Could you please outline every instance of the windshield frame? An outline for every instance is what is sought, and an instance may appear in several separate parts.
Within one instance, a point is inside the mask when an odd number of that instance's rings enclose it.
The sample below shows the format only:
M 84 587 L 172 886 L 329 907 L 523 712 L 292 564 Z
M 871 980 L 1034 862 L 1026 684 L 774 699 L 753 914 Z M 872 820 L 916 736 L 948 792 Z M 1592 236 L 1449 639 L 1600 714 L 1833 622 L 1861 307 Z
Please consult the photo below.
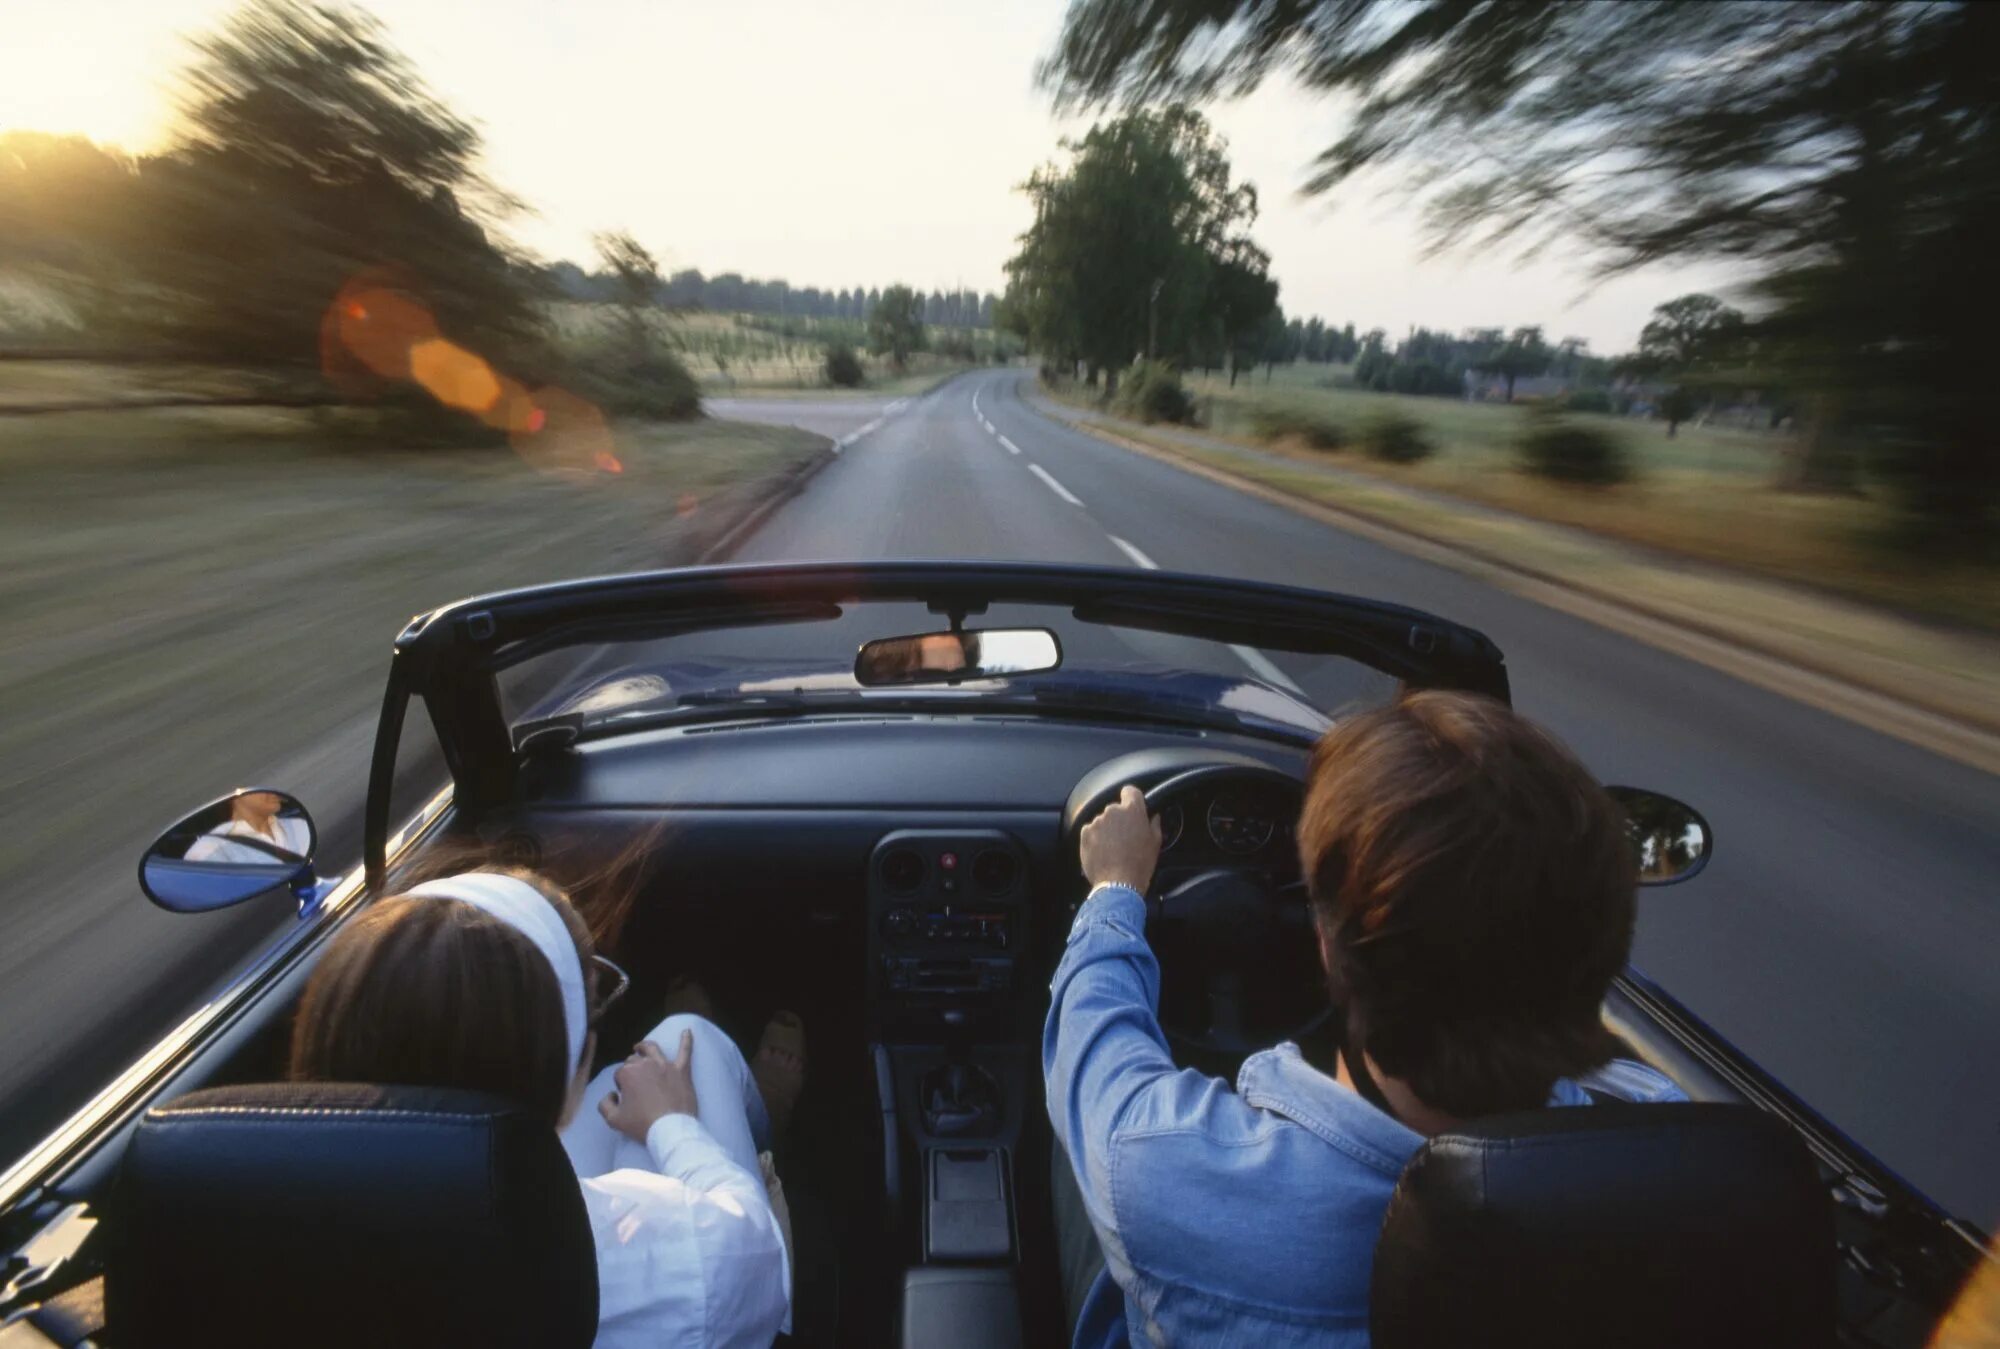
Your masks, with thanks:
M 838 619 L 846 605 L 868 601 L 919 603 L 958 624 L 998 603 L 1068 607 L 1074 620 L 1283 651 L 1346 657 L 1394 677 L 1408 687 L 1458 689 L 1510 701 L 1505 661 L 1495 643 L 1473 629 L 1406 606 L 1277 584 L 1132 568 L 1006 562 L 886 561 L 699 567 L 577 580 L 460 600 L 412 619 L 396 640 L 371 769 L 365 820 L 365 858 L 371 881 L 379 884 L 384 865 L 397 745 L 410 696 L 424 700 L 461 805 L 477 810 L 511 800 L 521 759 L 499 699 L 498 674 L 516 664 L 559 647 L 740 626 Z

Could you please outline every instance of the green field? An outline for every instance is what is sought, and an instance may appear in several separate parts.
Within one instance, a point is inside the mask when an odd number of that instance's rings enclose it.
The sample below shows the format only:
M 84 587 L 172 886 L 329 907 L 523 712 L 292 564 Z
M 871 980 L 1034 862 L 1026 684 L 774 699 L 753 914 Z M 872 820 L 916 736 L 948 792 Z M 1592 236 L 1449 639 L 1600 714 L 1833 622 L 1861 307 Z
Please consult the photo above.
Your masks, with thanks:
M 2000 571 L 1975 564 L 1934 565 L 1887 547 L 1883 540 L 1896 521 L 1892 505 L 1878 493 L 1831 494 L 1788 491 L 1774 485 L 1791 442 L 1782 434 L 1686 425 L 1670 440 L 1662 422 L 1579 413 L 1576 420 L 1602 429 L 1623 442 L 1638 473 L 1631 483 L 1609 488 L 1570 487 L 1531 476 L 1518 469 L 1512 448 L 1529 414 L 1524 406 L 1382 394 L 1329 384 L 1330 367 L 1303 364 L 1240 376 L 1233 390 L 1225 377 L 1192 375 L 1187 382 L 1215 436 L 1310 462 L 1325 462 L 1401 485 L 1435 491 L 1669 552 L 1837 592 L 1925 617 L 1986 629 L 2000 629 Z M 1351 447 L 1332 453 L 1258 437 L 1253 415 L 1262 408 L 1305 412 L 1342 426 L 1352 442 L 1372 420 L 1392 413 L 1415 420 L 1438 448 L 1434 457 L 1413 465 L 1384 464 Z

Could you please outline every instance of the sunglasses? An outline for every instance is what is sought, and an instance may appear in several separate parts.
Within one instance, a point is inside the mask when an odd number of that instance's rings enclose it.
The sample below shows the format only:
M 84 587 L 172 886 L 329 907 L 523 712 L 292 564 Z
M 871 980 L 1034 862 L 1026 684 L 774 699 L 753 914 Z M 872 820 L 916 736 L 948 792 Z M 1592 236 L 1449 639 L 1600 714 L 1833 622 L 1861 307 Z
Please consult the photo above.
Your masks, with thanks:
M 589 1025 L 595 1028 L 610 1010 L 629 989 L 631 982 L 629 974 L 613 961 L 601 955 L 592 955 L 590 962 L 595 976 L 593 980 L 593 1000 L 589 1012 Z

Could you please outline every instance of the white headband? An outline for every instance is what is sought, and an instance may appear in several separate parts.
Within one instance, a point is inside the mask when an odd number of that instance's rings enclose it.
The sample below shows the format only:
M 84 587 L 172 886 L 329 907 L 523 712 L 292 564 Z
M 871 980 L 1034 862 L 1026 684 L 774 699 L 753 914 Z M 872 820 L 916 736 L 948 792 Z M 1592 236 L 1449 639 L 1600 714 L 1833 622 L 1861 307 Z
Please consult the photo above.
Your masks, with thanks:
M 584 972 L 575 941 L 553 903 L 538 888 L 514 876 L 488 872 L 469 872 L 425 882 L 406 893 L 458 901 L 483 911 L 524 935 L 547 959 L 557 979 L 561 995 L 572 1073 L 580 1066 L 587 1027 Z

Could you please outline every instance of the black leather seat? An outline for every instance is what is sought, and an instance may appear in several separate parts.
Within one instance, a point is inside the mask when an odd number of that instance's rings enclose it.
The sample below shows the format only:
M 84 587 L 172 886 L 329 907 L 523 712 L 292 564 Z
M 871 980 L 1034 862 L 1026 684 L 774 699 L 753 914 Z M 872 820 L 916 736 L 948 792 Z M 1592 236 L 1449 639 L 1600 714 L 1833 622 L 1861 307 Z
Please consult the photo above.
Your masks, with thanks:
M 1834 1342 L 1834 1250 L 1830 1201 L 1804 1145 L 1778 1119 L 1747 1107 L 1709 1104 L 1615 1105 L 1545 1110 L 1491 1120 L 1430 1139 L 1408 1164 L 1392 1200 L 1374 1255 L 1370 1326 L 1375 1349 L 1489 1345 L 1673 1347 L 1692 1346 L 1823 1347 Z
M 575 1175 L 553 1131 L 514 1102 L 482 1094 L 430 1088 L 349 1084 L 267 1084 L 195 1092 L 147 1112 L 125 1156 L 105 1272 L 108 1332 L 118 1345 L 291 1346 L 588 1346 L 597 1331 L 597 1281 L 593 1240 Z

